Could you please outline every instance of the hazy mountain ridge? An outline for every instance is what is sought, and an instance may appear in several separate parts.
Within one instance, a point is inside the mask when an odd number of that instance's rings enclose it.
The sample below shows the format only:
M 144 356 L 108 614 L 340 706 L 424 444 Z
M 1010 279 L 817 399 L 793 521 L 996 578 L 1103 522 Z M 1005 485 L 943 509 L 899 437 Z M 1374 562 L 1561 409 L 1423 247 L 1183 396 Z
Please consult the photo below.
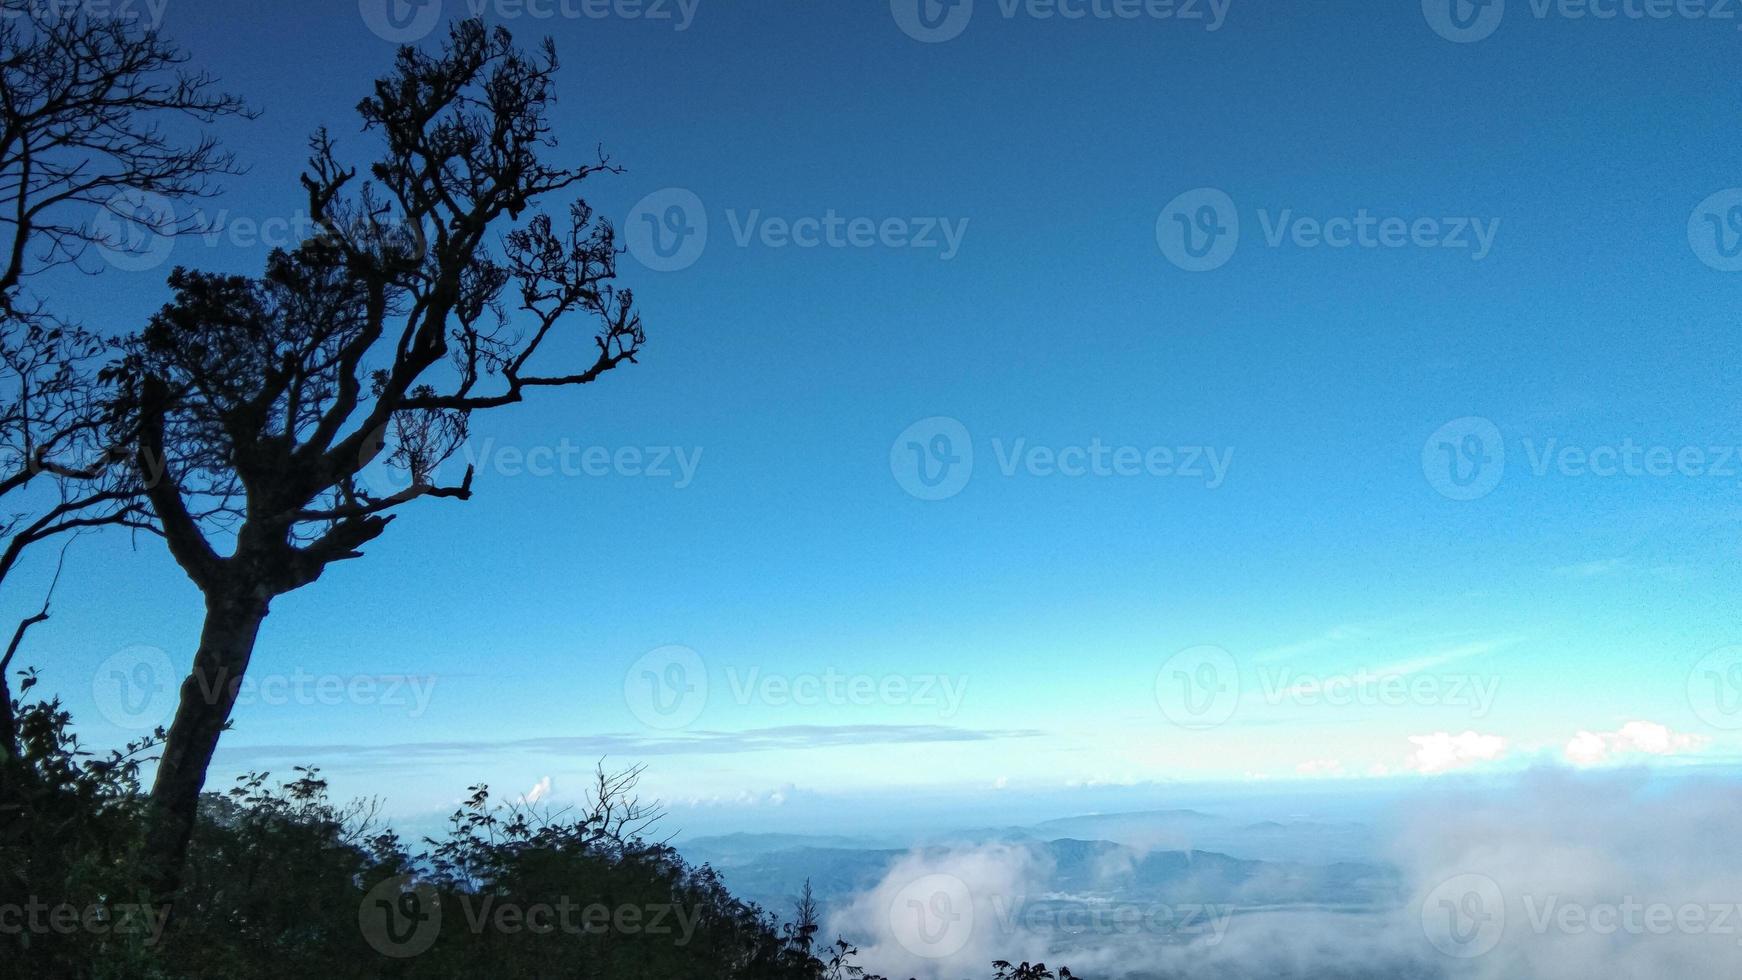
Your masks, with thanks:
M 1312 858 L 1324 851 L 1325 825 L 1237 824 L 1191 810 L 1055 819 L 1032 827 L 966 832 L 946 842 L 923 842 L 911 847 L 878 846 L 867 838 L 769 834 L 697 838 L 679 847 L 692 860 L 713 865 L 736 892 L 771 909 L 784 910 L 808 879 L 819 902 L 828 908 L 876 886 L 898 862 L 910 857 L 938 860 L 956 852 L 992 846 L 1021 848 L 1035 872 L 1030 900 L 1071 900 L 1097 906 L 1111 904 L 1214 904 L 1239 907 L 1307 906 L 1339 909 L 1392 907 L 1399 901 L 1398 873 L 1379 861 L 1277 859 L 1293 838 L 1302 839 Z M 1148 848 L 1112 840 L 1045 836 L 1048 831 L 1094 826 L 1125 827 L 1127 840 L 1170 840 L 1181 822 L 1189 822 L 1217 840 L 1239 849 L 1243 834 L 1261 858 L 1202 848 Z
M 902 839 L 894 836 L 749 833 L 697 837 L 678 844 L 679 849 L 694 860 L 725 868 L 754 863 L 782 851 L 807 850 L 902 851 L 918 848 L 956 848 L 994 844 L 1043 844 L 1063 840 L 1111 843 L 1138 851 L 1210 852 L 1250 860 L 1307 864 L 1376 863 L 1381 849 L 1370 826 L 1355 822 L 1238 820 L 1193 809 L 1168 809 L 1071 816 L 1027 825 L 975 828 Z

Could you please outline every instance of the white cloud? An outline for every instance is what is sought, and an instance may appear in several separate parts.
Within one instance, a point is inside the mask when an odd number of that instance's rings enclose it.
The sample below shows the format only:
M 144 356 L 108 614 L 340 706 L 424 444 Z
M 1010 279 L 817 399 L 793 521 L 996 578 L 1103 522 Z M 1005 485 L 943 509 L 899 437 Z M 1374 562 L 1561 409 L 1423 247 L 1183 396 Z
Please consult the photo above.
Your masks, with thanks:
M 1565 755 L 1568 761 L 1581 766 L 1594 766 L 1639 755 L 1668 756 L 1697 751 L 1705 747 L 1711 740 L 1705 736 L 1676 732 L 1664 725 L 1646 721 L 1630 721 L 1614 732 L 1594 732 L 1581 730 L 1566 744 Z
M 1498 925 L 1490 951 L 1463 961 L 1459 980 L 1585 980 L 1654 980 L 1665 977 L 1735 976 L 1737 895 L 1742 894 L 1742 859 L 1721 844 L 1735 835 L 1742 806 L 1742 787 L 1705 779 L 1668 784 L 1633 773 L 1578 774 L 1562 770 L 1539 770 L 1522 777 L 1513 788 L 1428 796 L 1414 805 L 1396 840 L 1397 860 L 1414 897 L 1398 930 L 1401 935 L 1427 922 L 1424 900 L 1452 882 L 1478 875 L 1492 883 L 1487 920 Z M 1704 918 L 1685 919 L 1690 909 Z
M 551 777 L 547 775 L 534 784 L 523 796 L 524 801 L 528 803 L 536 803 L 550 794 L 552 787 Z
M 1227 932 L 1182 943 L 1176 935 L 1142 929 L 1086 935 L 1064 945 L 1023 925 L 1029 898 L 1088 902 L 1123 872 L 1115 862 L 1097 862 L 1089 889 L 1061 897 L 1044 853 L 1005 844 L 928 847 L 905 855 L 873 886 L 833 912 L 830 929 L 861 943 L 861 962 L 886 976 L 941 980 L 983 976 L 991 958 L 1036 959 L 1109 980 L 1155 977 L 1434 977 L 1446 980 L 1647 980 L 1734 976 L 1742 889 L 1742 857 L 1719 845 L 1742 828 L 1742 784 L 1709 776 L 1651 777 L 1639 769 L 1586 773 L 1563 769 L 1537 769 L 1496 780 L 1435 780 L 1388 815 L 1384 855 L 1399 875 L 1400 906 L 1357 913 L 1308 907 L 1242 909 Z M 1432 761 L 1500 752 L 1483 735 L 1421 735 Z M 1675 733 L 1642 722 L 1625 730 L 1631 743 L 1674 746 Z
M 772 789 L 743 788 L 734 793 L 687 797 L 683 802 L 691 808 L 707 808 L 718 807 L 743 808 L 782 807 L 793 799 L 798 790 L 794 783 L 786 783 Z
M 1408 769 L 1425 774 L 1436 774 L 1500 759 L 1508 751 L 1508 741 L 1502 736 L 1480 734 L 1472 730 L 1457 734 L 1441 732 L 1409 737 L 1409 741 L 1415 746 L 1406 764 Z
M 916 849 L 894 863 L 878 883 L 830 916 L 830 932 L 857 938 L 861 962 L 880 975 L 945 980 L 982 972 L 994 959 L 1046 959 L 1045 939 L 1000 927 L 1013 902 L 1042 891 L 1041 884 L 1049 870 L 1038 854 L 1022 846 L 994 844 L 974 847 Z

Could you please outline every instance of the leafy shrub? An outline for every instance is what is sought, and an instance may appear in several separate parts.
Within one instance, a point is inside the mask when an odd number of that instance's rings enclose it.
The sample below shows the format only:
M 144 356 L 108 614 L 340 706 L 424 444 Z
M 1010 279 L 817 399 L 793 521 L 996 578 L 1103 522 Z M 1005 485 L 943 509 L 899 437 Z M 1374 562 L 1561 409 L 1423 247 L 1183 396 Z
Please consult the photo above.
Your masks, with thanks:
M 650 837 L 660 814 L 633 795 L 640 770 L 600 775 L 586 806 L 556 811 L 492 799 L 486 786 L 474 786 L 440 839 L 425 839 L 416 853 L 380 820 L 377 800 L 335 805 L 317 769 L 299 767 L 287 781 L 249 773 L 225 794 L 205 794 L 173 916 L 149 902 L 134 860 L 146 812 L 138 773 L 161 734 L 100 757 L 81 748 L 58 701 L 17 706 L 19 751 L 0 762 L 0 908 L 19 911 L 0 915 L 0 975 L 132 980 L 181 977 L 466 980 L 479 977 L 607 980 L 877 980 L 852 962 L 856 951 L 848 940 L 819 944 L 817 914 L 807 886 L 791 923 L 733 897 L 712 867 L 692 867 L 671 847 Z M 1043 965 L 999 963 L 995 980 L 1055 980 Z

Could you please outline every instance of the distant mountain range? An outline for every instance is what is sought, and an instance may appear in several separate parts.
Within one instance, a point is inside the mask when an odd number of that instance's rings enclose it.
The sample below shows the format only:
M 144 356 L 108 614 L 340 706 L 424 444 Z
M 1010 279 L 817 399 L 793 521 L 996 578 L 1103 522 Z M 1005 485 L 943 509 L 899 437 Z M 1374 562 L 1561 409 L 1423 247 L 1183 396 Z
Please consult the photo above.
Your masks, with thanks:
M 1216 903 L 1243 908 L 1306 906 L 1340 909 L 1368 909 L 1395 905 L 1399 886 L 1395 871 L 1372 859 L 1371 834 L 1362 824 L 1240 823 L 1189 809 L 1072 817 L 1025 827 L 986 829 L 913 842 L 866 837 L 751 834 L 698 838 L 679 846 L 687 858 L 719 869 L 733 892 L 784 915 L 807 878 L 826 909 L 876 886 L 898 862 L 911 856 L 943 862 L 954 852 L 997 844 L 1021 847 L 1028 853 L 1035 899 L 1061 895 L 1092 903 Z
M 1048 821 L 1034 826 L 1030 832 L 1043 839 L 1066 837 L 1089 840 L 1105 840 L 1144 850 L 1164 849 L 1216 851 L 1250 859 L 1315 863 L 1374 861 L 1377 846 L 1372 829 L 1360 823 L 1329 823 L 1305 821 L 1244 823 L 1193 810 L 1169 810 L 1082 816 Z

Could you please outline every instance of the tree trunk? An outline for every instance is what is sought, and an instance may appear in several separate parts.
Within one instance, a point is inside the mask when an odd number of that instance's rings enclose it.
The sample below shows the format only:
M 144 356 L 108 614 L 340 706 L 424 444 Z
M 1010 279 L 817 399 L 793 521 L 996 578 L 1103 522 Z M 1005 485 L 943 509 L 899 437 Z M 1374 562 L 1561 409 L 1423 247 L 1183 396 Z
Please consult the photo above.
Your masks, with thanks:
M 146 872 L 154 901 L 169 901 L 177 890 L 207 771 L 232 709 L 261 625 L 269 609 L 265 599 L 209 594 L 204 623 L 192 671 L 181 686 L 179 706 L 167 734 L 151 792 L 151 816 L 146 839 Z
M 5 676 L 6 665 L 0 663 L 0 761 L 10 761 L 16 754 L 18 750 L 16 723 L 9 684 Z
M 17 759 L 18 747 L 15 716 L 12 705 L 12 696 L 5 674 L 6 666 L 0 663 L 0 808 L 12 802 L 8 782 Z

